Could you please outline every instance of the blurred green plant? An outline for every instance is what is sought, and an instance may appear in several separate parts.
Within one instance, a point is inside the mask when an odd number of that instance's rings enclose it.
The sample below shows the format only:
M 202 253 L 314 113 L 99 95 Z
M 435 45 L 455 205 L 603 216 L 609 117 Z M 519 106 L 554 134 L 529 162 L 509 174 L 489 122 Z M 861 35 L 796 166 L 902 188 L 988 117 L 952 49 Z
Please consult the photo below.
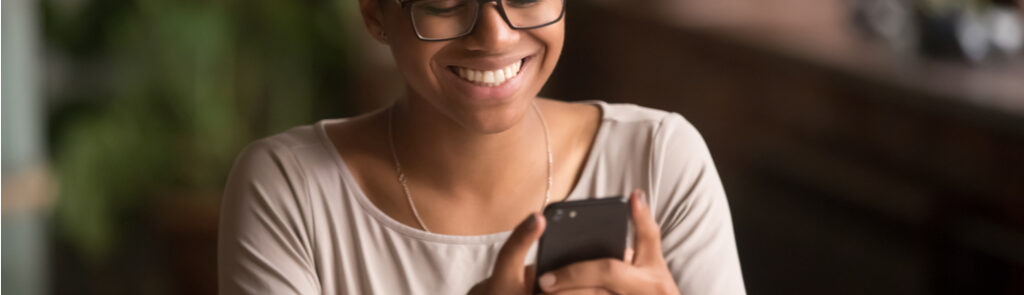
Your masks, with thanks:
M 159 198 L 182 198 L 218 195 L 235 156 L 246 142 L 300 124 L 309 124 L 314 117 L 335 113 L 344 105 L 335 99 L 347 78 L 342 16 L 346 15 L 335 1 L 186 1 L 160 0 L 114 1 L 110 0 L 76 1 L 46 0 L 42 2 L 48 56 L 68 69 L 60 89 L 50 91 L 54 109 L 51 122 L 53 154 L 61 183 L 55 216 L 58 228 L 89 262 L 103 262 L 123 237 L 126 222 L 136 221 L 128 218 Z

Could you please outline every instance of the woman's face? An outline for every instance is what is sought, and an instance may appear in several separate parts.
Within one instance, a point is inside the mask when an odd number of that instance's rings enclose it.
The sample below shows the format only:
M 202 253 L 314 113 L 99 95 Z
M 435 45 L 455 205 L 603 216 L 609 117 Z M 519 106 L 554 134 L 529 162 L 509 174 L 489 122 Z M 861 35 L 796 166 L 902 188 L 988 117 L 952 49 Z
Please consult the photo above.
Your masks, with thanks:
M 392 0 L 378 1 L 381 6 L 382 28 L 399 69 L 411 89 L 410 97 L 417 107 L 432 107 L 439 113 L 470 130 L 486 133 L 500 132 L 511 127 L 519 121 L 529 109 L 532 102 L 553 71 L 561 53 L 564 39 L 564 20 L 538 29 L 514 30 L 504 21 L 494 2 L 489 2 L 482 7 L 474 29 L 469 35 L 457 39 L 445 41 L 423 41 L 418 39 L 411 23 L 408 12 Z M 485 80 L 487 75 L 494 76 L 493 80 Z

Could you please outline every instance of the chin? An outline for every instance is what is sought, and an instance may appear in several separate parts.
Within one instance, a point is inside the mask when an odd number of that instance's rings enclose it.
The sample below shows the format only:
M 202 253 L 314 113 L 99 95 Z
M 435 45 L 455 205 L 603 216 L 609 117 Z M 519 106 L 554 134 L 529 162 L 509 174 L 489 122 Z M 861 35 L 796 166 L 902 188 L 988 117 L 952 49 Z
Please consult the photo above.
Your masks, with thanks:
M 508 105 L 480 110 L 471 111 L 467 115 L 464 120 L 460 120 L 463 126 L 471 130 L 486 134 L 491 134 L 500 133 L 510 129 L 520 123 L 527 113 L 532 111 L 531 100 L 525 100 L 525 103 Z

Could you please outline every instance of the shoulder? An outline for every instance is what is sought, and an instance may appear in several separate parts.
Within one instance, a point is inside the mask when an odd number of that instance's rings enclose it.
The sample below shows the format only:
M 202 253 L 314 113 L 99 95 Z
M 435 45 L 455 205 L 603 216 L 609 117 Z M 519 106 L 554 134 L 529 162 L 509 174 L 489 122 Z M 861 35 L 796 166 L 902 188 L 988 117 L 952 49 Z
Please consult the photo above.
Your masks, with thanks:
M 310 168 L 318 163 L 325 163 L 324 144 L 319 124 L 314 124 L 295 127 L 283 132 L 256 140 L 246 145 L 237 157 L 228 179 L 229 189 L 232 184 L 285 185 L 291 186 L 303 183 L 310 172 Z
M 652 135 L 657 134 L 663 137 L 682 137 L 699 140 L 700 136 L 695 127 L 681 115 L 673 112 L 626 103 L 609 103 L 598 100 L 591 100 L 576 102 L 564 102 L 556 100 L 545 99 L 540 102 L 548 109 L 554 111 L 557 115 L 551 120 L 556 121 L 586 122 L 596 118 L 598 123 L 596 127 L 602 128 L 607 133 L 614 135 L 630 134 L 635 135 Z
M 600 101 L 590 102 L 599 105 L 603 112 L 602 117 L 604 128 L 608 128 L 612 138 L 623 136 L 643 137 L 650 148 L 657 148 L 666 144 L 693 146 L 699 148 L 706 148 L 702 137 L 695 127 L 685 118 L 678 113 L 631 104 L 623 103 L 608 103 Z
M 644 187 L 653 196 L 664 195 L 676 195 L 671 192 L 692 186 L 708 173 L 716 173 L 710 152 L 702 136 L 694 126 L 680 114 L 631 104 L 615 104 L 596 102 L 604 109 L 601 142 L 603 154 L 619 166 L 615 171 L 633 171 L 630 175 L 625 177 L 632 181 L 634 187 Z M 659 201 L 670 201 L 667 197 L 662 196 Z
M 670 117 L 674 116 L 678 116 L 678 114 L 658 109 L 651 108 L 628 103 L 609 103 L 601 101 L 594 101 L 590 102 L 599 105 L 604 112 L 604 116 L 605 120 L 626 123 L 657 123 Z
M 236 160 L 236 165 L 243 163 L 248 160 L 259 160 L 274 159 L 280 164 L 296 164 L 309 163 L 310 159 L 318 161 L 330 156 L 327 152 L 331 144 L 324 131 L 324 126 L 333 122 L 339 122 L 347 119 L 327 119 L 314 124 L 297 126 L 282 132 L 256 140 L 248 144 L 241 152 Z
M 281 154 L 290 153 L 294 153 L 310 146 L 319 146 L 322 142 L 320 129 L 318 125 L 323 123 L 298 126 L 282 132 L 256 140 L 248 144 L 243 150 L 241 156 L 252 155 Z
M 648 125 L 652 127 L 686 128 L 693 129 L 692 125 L 680 114 L 663 110 L 626 103 L 609 103 L 597 101 L 597 104 L 601 105 L 605 113 L 604 119 L 609 121 L 642 125 Z
M 294 220 L 293 224 L 308 224 L 312 207 L 317 202 L 314 182 L 319 182 L 327 177 L 326 169 L 334 169 L 320 139 L 322 132 L 319 126 L 323 122 L 316 124 L 299 126 L 280 133 L 253 141 L 246 146 L 237 157 L 225 184 L 222 201 L 222 222 L 232 222 L 239 226 L 250 226 L 254 224 L 252 218 L 269 216 L 277 220 Z
M 635 188 L 644 188 L 650 192 L 660 191 L 659 186 L 668 186 L 679 187 L 693 181 L 713 166 L 710 154 L 702 136 L 690 122 L 678 113 L 630 104 L 610 103 L 599 101 L 586 101 L 582 104 L 598 105 L 602 111 L 600 129 L 591 151 L 597 161 L 593 162 L 594 171 L 609 171 L 596 175 L 607 190 L 613 192 L 621 191 L 627 193 Z

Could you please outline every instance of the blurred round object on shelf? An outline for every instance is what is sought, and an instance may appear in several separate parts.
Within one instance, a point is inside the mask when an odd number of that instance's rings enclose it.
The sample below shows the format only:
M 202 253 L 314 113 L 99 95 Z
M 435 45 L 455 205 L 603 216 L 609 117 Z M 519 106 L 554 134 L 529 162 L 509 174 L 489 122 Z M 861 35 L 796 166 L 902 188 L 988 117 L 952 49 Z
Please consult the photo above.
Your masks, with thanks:
M 956 29 L 955 38 L 959 45 L 960 50 L 964 57 L 971 61 L 978 62 L 983 61 L 989 54 L 991 50 L 989 32 L 984 20 L 980 17 L 969 12 L 964 12 L 956 19 Z
M 853 14 L 855 24 L 870 35 L 880 38 L 898 51 L 911 51 L 917 42 L 915 30 L 913 23 L 913 11 L 909 2 L 905 0 L 860 0 L 854 2 Z
M 1024 30 L 1021 18 L 1021 12 L 1011 7 L 996 7 L 991 9 L 987 19 L 987 29 L 990 33 L 990 40 L 996 50 L 1002 54 L 1008 56 L 1014 56 L 1020 54 L 1024 40 Z
M 1021 11 L 1011 3 L 999 0 L 979 1 L 931 0 L 916 1 L 904 0 L 855 0 L 852 4 L 854 24 L 865 33 L 884 42 L 898 52 L 915 52 L 928 57 L 964 60 L 973 63 L 991 63 L 1019 57 L 1024 46 L 1024 23 Z

